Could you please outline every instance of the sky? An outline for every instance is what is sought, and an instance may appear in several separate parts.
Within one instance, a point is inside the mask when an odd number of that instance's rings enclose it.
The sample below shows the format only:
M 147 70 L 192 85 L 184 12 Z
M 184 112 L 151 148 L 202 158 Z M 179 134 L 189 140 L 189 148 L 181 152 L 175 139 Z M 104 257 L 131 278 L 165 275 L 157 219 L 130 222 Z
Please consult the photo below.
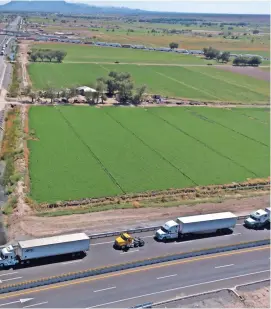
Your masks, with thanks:
M 98 1 L 68 0 L 68 2 L 82 2 L 94 5 L 105 6 L 121 6 L 146 10 L 176 12 L 210 13 L 249 14 L 270 14 L 270 1 L 260 1 L 256 0 L 252 1 L 233 0 L 225 1 L 221 0 L 205 1 L 196 1 L 192 0 L 188 1 L 176 0 L 168 0 L 164 1 L 158 0 L 144 0 L 132 1 L 134 0 L 118 1 L 114 0 Z
M 152 11 L 182 12 L 193 13 L 217 13 L 240 14 L 270 14 L 270 1 L 264 0 L 266 1 L 253 0 L 255 1 L 237 0 L 230 0 L 226 1 L 222 0 L 213 0 L 209 1 L 199 0 L 191 0 L 187 1 L 181 0 L 136 0 L 138 1 L 130 0 L 123 1 L 111 0 L 104 1 L 102 0 L 91 1 L 83 0 L 66 0 L 67 2 L 84 3 L 99 6 L 112 6 L 133 8 Z M 0 0 L 0 4 L 10 2 L 7 0 Z

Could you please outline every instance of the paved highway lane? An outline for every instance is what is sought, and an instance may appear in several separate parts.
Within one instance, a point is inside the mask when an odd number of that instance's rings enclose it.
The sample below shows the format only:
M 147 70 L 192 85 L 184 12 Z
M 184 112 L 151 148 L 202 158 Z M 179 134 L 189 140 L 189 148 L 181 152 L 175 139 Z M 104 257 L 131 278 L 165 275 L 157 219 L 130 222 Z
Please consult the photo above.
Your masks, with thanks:
M 269 230 L 247 230 L 240 221 L 232 234 L 178 242 L 161 243 L 153 239 L 154 232 L 141 233 L 135 235 L 142 237 L 146 242 L 144 247 L 131 249 L 127 252 L 118 251 L 113 248 L 113 242 L 114 238 L 104 238 L 91 240 L 90 250 L 85 258 L 76 260 L 69 260 L 56 263 L 36 266 L 11 270 L 4 270 L 0 271 L 0 275 L 3 273 L 9 273 L 9 281 L 0 282 L 0 286 L 9 283 L 16 283 L 21 281 L 30 280 L 61 274 L 69 272 L 82 270 L 114 264 L 116 264 L 163 255 L 171 253 L 187 252 L 218 246 L 229 245 L 240 242 L 254 240 L 261 240 L 270 236 Z M 13 276 L 12 272 L 17 272 Z
M 63 283 L 50 286 L 40 287 L 35 289 L 15 292 L 10 294 L 0 295 L 0 307 L 8 307 L 24 308 L 31 307 L 35 308 L 48 307 L 61 308 L 65 307 L 70 308 L 102 308 L 106 307 L 117 308 L 128 308 L 146 302 L 155 302 L 182 296 L 224 288 L 231 288 L 237 285 L 270 278 L 270 246 L 235 251 L 208 256 L 193 258 L 134 269 L 73 281 Z M 20 299 L 26 301 L 21 304 Z

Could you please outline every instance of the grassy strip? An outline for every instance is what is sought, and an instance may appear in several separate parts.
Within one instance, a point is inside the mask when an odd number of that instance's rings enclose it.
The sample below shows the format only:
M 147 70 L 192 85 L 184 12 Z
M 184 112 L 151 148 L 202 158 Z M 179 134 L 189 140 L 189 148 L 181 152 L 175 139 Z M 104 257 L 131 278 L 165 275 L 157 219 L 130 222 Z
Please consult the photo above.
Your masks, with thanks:
M 16 61 L 13 65 L 12 63 L 13 70 L 12 77 L 12 81 L 9 87 L 9 93 L 8 93 L 10 97 L 17 97 L 19 95 L 20 87 L 20 82 L 18 76 L 18 72 L 20 68 L 19 62 Z
M 223 196 L 204 198 L 199 198 L 188 200 L 180 200 L 168 197 L 166 198 L 160 198 L 153 200 L 148 200 L 137 202 L 132 202 L 116 204 L 97 206 L 99 207 L 87 206 L 79 208 L 67 209 L 58 209 L 54 211 L 38 212 L 35 214 L 39 217 L 54 217 L 71 215 L 78 214 L 84 214 L 98 212 L 113 210 L 122 209 L 150 208 L 156 208 L 161 207 L 165 208 L 176 207 L 184 205 L 188 205 L 192 206 L 197 205 L 201 203 L 221 203 L 230 198 L 236 197 L 236 191 L 233 195 Z M 266 195 L 266 191 L 262 192 L 247 192 L 243 195 L 238 195 L 238 199 L 241 199 L 255 196 Z
M 14 209 L 17 205 L 17 197 L 15 196 L 13 196 L 9 198 L 8 201 L 4 204 L 2 212 L 4 215 L 8 215 L 12 214 L 12 213 Z
M 7 195 L 13 192 L 15 185 L 19 180 L 21 178 L 21 174 L 17 173 L 15 167 L 15 161 L 24 153 L 17 148 L 19 138 L 21 134 L 19 115 L 19 108 L 15 108 L 8 111 L 7 116 L 5 120 L 5 130 L 2 147 L 1 155 L 1 159 L 6 161 L 6 165 L 2 181 L 2 185 L 5 186 Z

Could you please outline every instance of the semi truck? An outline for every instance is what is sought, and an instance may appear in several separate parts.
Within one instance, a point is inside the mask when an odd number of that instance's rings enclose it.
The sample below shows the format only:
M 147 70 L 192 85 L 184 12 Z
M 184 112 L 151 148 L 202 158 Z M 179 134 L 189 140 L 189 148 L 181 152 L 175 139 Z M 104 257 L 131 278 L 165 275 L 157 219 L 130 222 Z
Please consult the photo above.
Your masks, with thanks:
M 261 228 L 265 226 L 270 225 L 270 206 L 269 208 L 261 209 L 251 213 L 248 218 L 245 219 L 244 224 L 246 226 L 254 229 Z
M 156 231 L 155 238 L 160 241 L 167 240 L 172 240 L 185 237 L 186 236 L 194 234 L 201 234 L 221 232 L 227 231 L 234 228 L 236 224 L 237 220 L 237 216 L 230 212 L 225 212 L 221 213 L 217 213 L 202 215 L 191 216 L 183 217 L 179 217 L 176 221 L 172 220 L 165 223 L 160 229 Z
M 27 264 L 38 260 L 57 257 L 69 255 L 74 256 L 78 254 L 86 253 L 89 249 L 90 245 L 90 240 L 88 236 L 84 233 L 75 233 L 77 234 L 72 234 L 57 236 L 35 239 L 20 241 L 18 241 L 18 245 L 16 246 L 9 245 L 1 249 L 0 254 L 0 267 L 4 267 Z

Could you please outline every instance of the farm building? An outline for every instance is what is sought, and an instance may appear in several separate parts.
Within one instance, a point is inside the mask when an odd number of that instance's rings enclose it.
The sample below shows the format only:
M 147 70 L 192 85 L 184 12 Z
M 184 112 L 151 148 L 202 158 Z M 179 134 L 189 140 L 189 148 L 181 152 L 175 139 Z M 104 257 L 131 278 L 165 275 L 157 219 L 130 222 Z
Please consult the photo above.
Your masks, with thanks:
M 76 91 L 81 95 L 86 95 L 84 94 L 88 92 L 95 93 L 96 91 L 96 90 L 92 88 L 86 86 L 83 86 L 76 88 Z

